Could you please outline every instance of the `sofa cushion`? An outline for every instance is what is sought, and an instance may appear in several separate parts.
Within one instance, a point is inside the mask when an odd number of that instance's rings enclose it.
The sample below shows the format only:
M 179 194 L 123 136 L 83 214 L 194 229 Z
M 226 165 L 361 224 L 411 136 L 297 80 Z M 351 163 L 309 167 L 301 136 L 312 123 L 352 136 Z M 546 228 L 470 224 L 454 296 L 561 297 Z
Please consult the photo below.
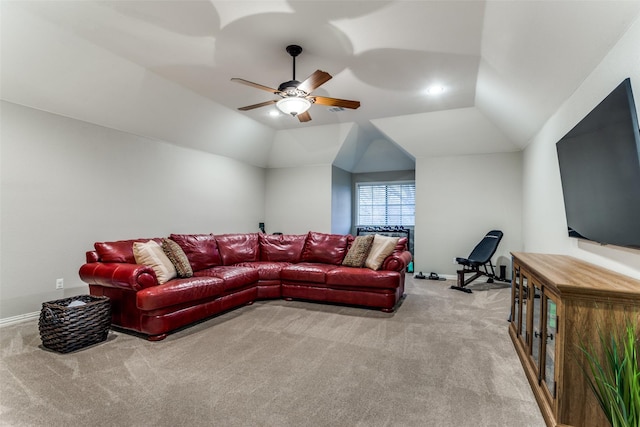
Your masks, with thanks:
M 201 277 L 214 277 L 222 279 L 224 282 L 223 287 L 225 292 L 231 290 L 238 289 L 256 283 L 259 278 L 258 271 L 250 267 L 230 266 L 218 266 L 194 272 L 194 276 Z
M 211 234 L 171 234 L 170 239 L 176 242 L 182 249 L 186 255 L 194 272 L 200 270 L 214 266 L 220 265 L 221 261 L 215 237 Z
M 249 261 L 257 261 L 259 257 L 258 233 L 249 233 L 247 234 L 231 234 L 217 235 L 215 236 L 223 265 L 232 265 L 240 262 Z
M 303 263 L 294 264 L 282 268 L 281 275 L 282 280 L 303 282 L 320 283 L 325 283 L 326 273 L 338 267 L 337 266 L 328 264 L 309 263 L 301 262 Z
M 148 239 L 135 239 L 107 242 L 96 242 L 94 246 L 101 262 L 115 262 L 136 264 L 133 252 L 133 242 L 146 242 L 150 240 L 154 240 L 160 243 L 160 239 Z
M 398 287 L 400 283 L 400 273 L 395 271 L 378 271 L 374 272 L 367 268 L 356 268 L 343 266 L 334 269 L 326 273 L 326 284 L 331 287 L 338 288 L 346 287 L 369 288 L 373 288 L 394 289 Z
M 161 247 L 156 241 L 151 240 L 147 242 L 133 242 L 133 252 L 136 263 L 151 267 L 154 271 L 159 284 L 163 284 L 177 276 L 176 269 Z
M 224 280 L 214 277 L 192 277 L 172 280 L 164 284 L 144 289 L 136 292 L 136 305 L 140 310 L 148 311 L 167 307 L 216 297 L 222 295 L 224 291 L 223 287 Z
M 374 235 L 367 235 L 363 236 L 357 236 L 351 245 L 341 265 L 352 267 L 362 267 L 364 264 L 367 258 L 374 239 Z
M 259 234 L 260 258 L 261 261 L 283 262 L 289 262 L 294 263 L 299 262 L 306 239 L 306 235 L 275 235 Z
M 192 268 L 186 255 L 182 249 L 177 243 L 170 239 L 162 239 L 162 249 L 174 266 L 176 270 L 178 277 L 187 278 L 192 276 L 193 274 Z
M 287 262 L 256 261 L 254 262 L 249 262 L 236 264 L 236 266 L 249 267 L 257 270 L 258 274 L 259 280 L 280 280 L 281 276 L 281 270 L 285 267 L 291 265 L 291 263 Z
M 375 235 L 372 246 L 368 256 L 365 262 L 365 266 L 373 270 L 378 270 L 382 265 L 386 257 L 390 255 L 395 249 L 399 239 L 398 237 L 385 236 L 377 234 Z
M 347 247 L 351 236 L 346 235 L 328 234 L 313 232 L 309 232 L 306 238 L 301 257 L 301 261 L 306 262 L 313 262 L 337 265 L 341 264 L 347 251 Z

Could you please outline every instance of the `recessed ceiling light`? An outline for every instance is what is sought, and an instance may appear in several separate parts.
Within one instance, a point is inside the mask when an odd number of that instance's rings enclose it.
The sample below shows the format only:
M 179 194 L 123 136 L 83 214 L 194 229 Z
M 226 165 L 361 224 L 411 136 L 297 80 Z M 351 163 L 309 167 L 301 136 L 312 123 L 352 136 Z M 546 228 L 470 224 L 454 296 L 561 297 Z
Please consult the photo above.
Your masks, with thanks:
M 444 86 L 438 85 L 432 85 L 425 90 L 425 93 L 428 95 L 438 95 L 444 92 L 445 90 Z
M 275 110 L 271 110 L 270 112 L 269 110 L 269 115 L 273 117 L 277 117 L 281 115 L 280 114 L 279 111 Z

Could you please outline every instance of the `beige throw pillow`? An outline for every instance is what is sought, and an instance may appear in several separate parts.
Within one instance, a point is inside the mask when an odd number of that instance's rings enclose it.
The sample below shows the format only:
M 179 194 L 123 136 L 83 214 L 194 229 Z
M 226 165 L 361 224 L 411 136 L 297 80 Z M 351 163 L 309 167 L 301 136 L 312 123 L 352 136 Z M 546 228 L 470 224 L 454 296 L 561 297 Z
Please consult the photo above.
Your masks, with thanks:
M 176 277 L 177 275 L 176 269 L 164 252 L 162 248 L 157 242 L 151 240 L 147 242 L 135 242 L 133 245 L 133 252 L 136 263 L 151 267 L 155 273 L 159 284 L 165 283 L 169 280 Z
M 365 262 L 365 267 L 375 270 L 379 270 L 387 256 L 389 256 L 394 250 L 399 238 L 397 237 L 383 236 L 376 233 L 368 256 Z

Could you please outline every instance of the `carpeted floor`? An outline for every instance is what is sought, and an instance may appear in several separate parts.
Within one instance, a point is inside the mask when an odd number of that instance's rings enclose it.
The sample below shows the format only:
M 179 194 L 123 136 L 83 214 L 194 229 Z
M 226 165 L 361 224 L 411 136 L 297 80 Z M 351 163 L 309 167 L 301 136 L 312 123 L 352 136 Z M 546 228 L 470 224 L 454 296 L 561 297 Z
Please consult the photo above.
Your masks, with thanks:
M 258 302 L 172 334 L 162 342 L 153 342 L 112 330 L 106 342 L 64 356 L 42 349 L 36 320 L 0 328 L 0 425 L 19 426 L 335 426 L 545 426 L 507 332 L 510 289 L 493 288 L 468 294 L 448 289 L 453 282 L 407 279 L 407 298 L 394 314 L 359 308 L 280 300 Z

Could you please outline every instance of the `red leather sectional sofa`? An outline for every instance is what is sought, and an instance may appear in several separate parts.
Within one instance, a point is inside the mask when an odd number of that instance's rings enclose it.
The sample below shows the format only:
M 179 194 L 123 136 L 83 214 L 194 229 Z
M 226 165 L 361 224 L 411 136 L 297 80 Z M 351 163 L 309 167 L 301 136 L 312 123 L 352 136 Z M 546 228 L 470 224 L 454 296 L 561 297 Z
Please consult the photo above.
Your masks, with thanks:
M 172 279 L 159 285 L 153 268 L 136 264 L 132 248 L 134 242 L 163 241 L 158 238 L 94 243 L 95 250 L 86 252 L 87 263 L 81 267 L 79 273 L 82 280 L 89 284 L 91 295 L 106 296 L 112 300 L 112 325 L 147 335 L 149 340 L 162 340 L 168 332 L 225 311 L 262 299 L 299 299 L 370 307 L 392 312 L 403 295 L 406 265 L 411 261 L 411 254 L 407 250 L 406 238 L 399 239 L 394 252 L 385 259 L 380 270 L 350 267 L 341 265 L 354 236 L 310 232 L 305 235 L 269 235 L 256 233 L 215 235 L 211 234 L 171 234 L 170 239 L 178 243 L 185 253 L 193 271 L 193 277 Z

